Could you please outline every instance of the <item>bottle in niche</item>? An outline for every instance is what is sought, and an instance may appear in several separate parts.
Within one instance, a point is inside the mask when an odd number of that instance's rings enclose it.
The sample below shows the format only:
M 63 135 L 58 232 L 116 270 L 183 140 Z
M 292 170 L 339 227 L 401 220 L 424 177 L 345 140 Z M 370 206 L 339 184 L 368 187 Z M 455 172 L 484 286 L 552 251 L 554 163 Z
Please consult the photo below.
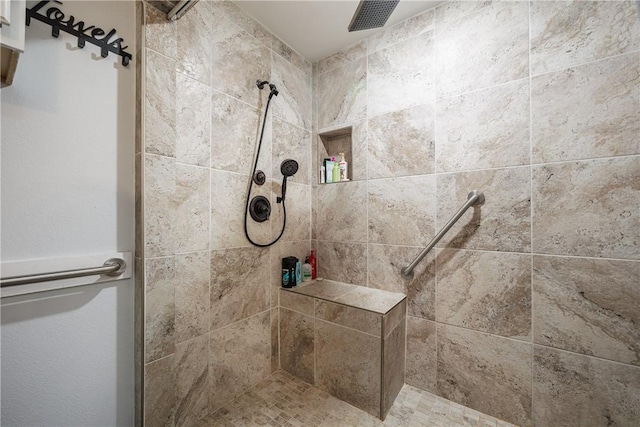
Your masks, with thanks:
M 341 160 L 340 161 L 338 165 L 339 173 L 339 181 L 348 181 L 348 165 L 344 153 L 340 153 Z
M 339 182 L 339 167 L 336 157 L 332 157 L 331 160 L 333 164 L 332 175 L 332 182 Z
M 309 262 L 309 257 L 305 258 L 305 262 L 302 267 L 302 281 L 304 282 L 311 281 L 312 279 L 312 268 L 310 263 Z
M 317 276 L 317 263 L 316 259 L 315 250 L 311 250 L 311 253 L 309 257 L 308 257 L 311 268 L 312 280 L 315 280 Z

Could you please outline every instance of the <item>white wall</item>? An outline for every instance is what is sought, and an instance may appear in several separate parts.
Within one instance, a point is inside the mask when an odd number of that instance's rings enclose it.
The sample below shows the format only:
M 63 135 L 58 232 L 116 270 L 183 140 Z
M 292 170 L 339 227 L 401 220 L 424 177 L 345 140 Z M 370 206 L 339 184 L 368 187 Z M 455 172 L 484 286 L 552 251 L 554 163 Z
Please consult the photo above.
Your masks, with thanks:
M 84 49 L 77 49 L 76 38 L 61 32 L 59 39 L 52 38 L 50 27 L 35 20 L 26 31 L 26 49 L 19 62 L 14 85 L 1 90 L 1 255 L 3 261 L 36 258 L 75 256 L 114 251 L 132 251 L 134 246 L 134 164 L 135 56 L 129 68 L 122 67 L 119 56 L 100 57 L 99 49 L 88 43 Z M 110 283 L 2 299 L 1 371 L 2 425 L 91 426 L 133 425 L 134 391 L 133 279 Z M 59 7 L 66 13 L 109 31 L 114 27 L 129 46 L 128 51 L 135 55 L 135 14 L 133 1 L 64 1 Z

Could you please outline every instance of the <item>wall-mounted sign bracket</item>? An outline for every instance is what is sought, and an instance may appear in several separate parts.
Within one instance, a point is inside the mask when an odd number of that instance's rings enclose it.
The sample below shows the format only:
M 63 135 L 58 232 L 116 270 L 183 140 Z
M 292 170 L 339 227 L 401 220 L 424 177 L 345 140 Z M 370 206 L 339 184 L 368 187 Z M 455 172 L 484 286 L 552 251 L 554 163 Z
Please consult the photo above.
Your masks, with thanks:
M 86 42 L 96 45 L 101 49 L 101 57 L 106 58 L 110 52 L 122 57 L 122 65 L 127 66 L 132 58 L 131 54 L 125 51 L 129 46 L 122 46 L 123 38 L 114 38 L 117 30 L 113 29 L 106 34 L 104 30 L 93 25 L 86 26 L 84 21 L 76 21 L 73 15 L 66 16 L 58 7 L 53 6 L 48 8 L 44 14 L 37 13 L 46 5 L 51 2 L 62 5 L 62 2 L 55 0 L 46 0 L 38 2 L 32 9 L 26 9 L 26 25 L 29 26 L 32 18 L 49 25 L 52 27 L 52 37 L 58 38 L 61 30 L 78 38 L 77 47 L 84 48 Z

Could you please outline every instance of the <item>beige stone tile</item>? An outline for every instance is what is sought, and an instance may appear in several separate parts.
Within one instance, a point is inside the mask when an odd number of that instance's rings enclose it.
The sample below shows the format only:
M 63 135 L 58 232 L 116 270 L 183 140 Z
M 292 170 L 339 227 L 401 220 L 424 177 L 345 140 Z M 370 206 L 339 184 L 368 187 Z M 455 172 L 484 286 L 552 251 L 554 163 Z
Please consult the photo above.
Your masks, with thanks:
M 294 311 L 312 316 L 314 315 L 315 308 L 314 307 L 314 297 L 301 294 L 284 289 L 280 289 L 280 306 L 288 309 Z
M 352 307 L 347 305 L 320 300 L 315 300 L 315 317 L 322 320 L 334 323 L 364 332 L 379 337 L 381 337 L 382 315 L 373 312 Z
M 282 258 L 290 256 L 293 256 L 299 259 L 303 264 L 306 257 L 310 254 L 310 242 L 306 240 L 297 242 L 281 241 L 272 246 L 270 251 L 271 267 L 271 308 L 278 307 L 278 298 L 282 283 Z M 311 303 L 309 315 L 313 313 L 313 303 Z M 290 308 L 297 311 L 300 311 L 293 307 Z
M 438 175 L 438 194 L 437 229 L 439 230 L 462 206 L 466 202 L 468 193 L 472 190 L 482 191 L 486 200 L 484 205 L 471 207 L 439 242 L 436 247 L 444 247 L 506 251 L 525 252 L 530 249 L 531 229 L 531 180 L 529 167 L 511 168 Z
M 310 283 L 304 283 L 300 286 L 291 289 L 291 291 L 302 295 L 306 295 L 321 299 L 332 301 L 358 288 L 356 285 L 345 283 L 328 280 L 317 280 Z
M 464 329 L 439 324 L 437 328 L 438 340 L 437 358 L 438 362 L 437 383 L 439 395 L 458 403 L 522 426 L 531 426 L 531 344 Z M 460 369 L 461 365 L 469 368 Z
M 633 1 L 597 2 L 583 2 L 577 1 L 559 2 L 536 2 L 531 2 L 531 67 L 533 75 L 565 68 L 640 49 L 640 24 L 636 7 Z
M 176 206 L 174 231 L 176 240 L 174 247 L 177 252 L 189 252 L 209 249 L 210 203 L 210 169 L 181 164 L 176 164 L 175 192 Z
M 264 99 L 266 104 L 266 94 L 258 89 L 256 85 L 256 79 L 270 80 L 271 56 L 270 49 L 235 24 L 218 11 L 214 10 L 213 27 L 213 35 L 210 42 L 212 47 L 212 62 L 211 85 L 213 89 L 218 90 L 255 107 L 262 105 Z M 255 131 L 250 134 L 255 136 Z M 220 7 L 217 4 L 214 8 Z
M 190 426 L 208 415 L 209 408 L 208 403 L 208 365 L 209 335 L 205 334 L 198 337 L 176 345 L 175 364 L 175 371 L 176 383 L 175 387 L 176 399 L 175 426 Z
M 640 153 L 640 67 L 640 53 L 634 53 L 535 77 L 532 81 L 532 100 L 533 160 L 537 163 L 634 154 Z
M 379 338 L 316 319 L 315 339 L 316 351 L 316 386 L 321 389 L 375 416 L 379 416 L 380 411 L 381 367 L 381 348 Z
M 368 60 L 367 87 L 368 109 L 368 116 L 372 117 L 418 105 L 433 104 L 435 87 L 434 72 L 434 65 L 435 53 L 433 32 L 428 32 L 396 44 L 389 48 L 383 49 L 369 55 Z
M 311 146 L 311 135 L 309 131 L 293 125 L 282 120 L 275 118 L 273 122 L 272 159 L 272 176 L 274 180 L 279 181 L 282 179 L 281 164 L 285 159 L 292 159 L 297 161 L 299 166 L 298 170 L 295 175 L 289 178 L 288 182 L 300 183 L 309 185 L 311 182 L 312 171 L 310 166 Z
M 280 324 L 279 309 L 275 308 L 270 310 L 270 324 L 271 346 L 271 372 L 273 373 L 281 368 L 280 363 L 280 347 L 279 324 Z
M 233 1 L 216 1 L 211 3 L 213 15 L 212 21 L 230 21 L 232 22 L 245 31 L 266 47 L 271 49 L 274 36 L 264 27 L 238 7 Z
M 362 286 L 357 286 L 347 293 L 338 297 L 334 301 L 336 302 L 386 315 L 392 308 L 405 299 L 405 295 L 401 293 L 389 292 L 381 290 L 376 290 Z
M 149 259 L 145 261 L 145 304 L 144 361 L 148 363 L 175 352 L 175 262 L 174 257 L 166 258 Z
M 390 27 L 384 28 L 368 37 L 367 40 L 369 53 L 373 53 L 377 51 L 388 47 L 397 43 L 433 30 L 434 28 L 434 10 L 428 10 Z
M 269 282 L 269 250 L 262 248 L 249 247 L 211 251 L 211 281 L 210 304 L 211 331 L 264 311 L 268 308 L 269 300 L 268 286 Z
M 533 270 L 534 326 L 535 343 L 640 366 L 640 331 L 637 326 L 640 322 L 640 314 L 638 310 L 640 303 L 640 262 L 538 256 L 534 256 Z
M 533 250 L 537 253 L 543 253 L 635 259 L 640 258 L 640 248 L 637 244 L 640 238 L 640 210 L 631 208 L 630 201 L 637 200 L 640 193 L 640 155 L 626 158 L 587 161 L 545 165 L 533 167 Z
M 534 392 L 533 419 L 536 425 L 572 426 L 577 425 L 613 425 L 628 426 L 637 425 L 640 421 L 640 367 L 625 365 L 535 345 L 534 350 L 534 369 L 533 388 Z
M 519 80 L 502 85 L 466 94 L 444 99 L 437 102 L 436 117 L 436 168 L 438 172 L 449 172 L 524 165 L 529 164 L 529 80 Z
M 175 21 L 167 21 L 167 14 L 160 11 L 156 8 L 145 5 L 144 10 L 145 18 L 144 16 L 145 47 L 151 49 L 160 54 L 170 58 L 175 59 L 177 55 L 177 39 L 176 30 L 177 26 Z
M 342 66 L 350 62 L 366 56 L 367 54 L 367 40 L 362 40 L 351 45 L 344 49 L 317 62 L 317 73 L 321 74 Z
M 211 141 L 211 165 L 213 169 L 229 171 L 250 175 L 258 143 L 257 136 L 261 130 L 263 115 L 259 110 L 245 103 L 217 91 L 213 91 L 211 101 L 211 127 L 213 137 Z M 271 169 L 271 133 L 270 120 L 268 120 L 265 129 L 264 137 L 261 147 L 258 168 L 268 174 Z
M 174 425 L 174 421 L 176 406 L 176 394 L 175 357 L 173 354 L 169 356 L 145 365 L 144 392 L 144 417 L 145 425 L 150 426 L 170 427 Z
M 314 360 L 315 356 L 314 347 L 314 318 L 303 314 L 280 308 L 280 345 L 281 365 L 284 370 L 309 383 L 314 383 Z
M 383 115 L 370 119 L 368 123 L 368 163 L 367 167 L 369 179 L 434 173 L 435 169 L 434 113 L 433 104 L 427 104 Z
M 177 72 L 176 79 L 176 128 L 175 155 L 178 162 L 207 167 L 210 167 L 211 99 L 209 87 Z
M 175 260 L 175 330 L 176 342 L 181 342 L 199 336 L 208 332 L 210 327 L 209 310 L 210 255 L 208 250 L 203 252 L 176 255 Z
M 210 378 L 209 395 L 209 402 L 210 412 L 213 412 L 229 400 L 237 396 L 266 377 L 269 373 L 271 366 L 270 358 L 271 353 L 270 320 L 269 311 L 261 313 L 210 333 L 209 362 L 209 374 Z
M 175 156 L 176 122 L 176 75 L 175 70 L 176 62 L 147 48 L 145 54 L 146 64 L 144 99 L 144 147 L 145 153 L 158 154 L 166 156 Z
M 498 2 L 488 7 L 484 7 L 471 14 L 437 27 L 436 81 L 438 99 L 496 85 L 528 76 L 529 62 L 529 51 L 528 4 L 524 2 Z M 471 49 L 460 49 L 459 46 L 471 46 Z
M 361 214 L 365 211 L 367 204 L 367 184 L 363 182 L 343 182 L 339 183 L 322 185 L 318 187 L 318 239 L 341 242 L 367 242 L 367 222 L 366 215 Z
M 277 55 L 272 55 L 271 79 L 271 83 L 275 84 L 280 93 L 272 100 L 274 116 L 282 119 L 292 124 L 310 131 L 311 127 L 312 103 L 312 85 L 311 76 Z
M 312 64 L 280 39 L 274 36 L 273 39 L 273 44 L 272 48 L 274 52 L 301 70 L 306 74 L 311 75 L 312 71 Z
M 390 332 L 397 327 L 400 323 L 406 323 L 407 302 L 406 299 L 401 302 L 392 308 L 384 317 L 384 325 L 382 335 L 383 337 L 387 337 Z
M 437 288 L 438 302 L 436 308 L 436 321 L 475 330 L 525 340 L 531 341 L 531 256 L 526 254 L 469 251 L 453 249 L 438 250 L 437 261 Z
M 435 11 L 436 23 L 438 27 L 444 27 L 459 19 L 476 12 L 483 8 L 490 6 L 501 0 L 453 0 L 444 3 L 436 8 Z
M 203 83 L 209 85 L 211 81 L 212 62 L 211 43 L 212 36 L 211 19 L 211 12 L 206 2 L 199 2 L 189 10 L 189 14 L 184 14 L 177 22 L 177 71 L 178 71 Z
M 424 245 L 430 241 L 436 233 L 434 229 L 436 210 L 436 182 L 435 175 L 404 177 L 368 181 L 368 205 L 369 243 L 375 243 L 418 246 Z
M 367 114 L 367 63 L 366 58 L 360 58 L 318 76 L 318 126 L 321 130 L 326 128 L 337 127 L 341 125 L 348 125 L 359 122 L 365 119 Z
M 404 384 L 405 378 L 406 335 L 406 323 L 402 322 L 385 338 L 383 344 L 384 348 L 383 355 L 384 359 L 383 374 L 381 413 L 380 416 L 382 420 L 391 408 L 397 396 Z
M 407 384 L 417 387 L 420 389 L 435 393 L 437 388 L 437 376 L 436 323 L 428 320 L 416 317 L 408 316 L 407 322 L 406 376 L 405 380 Z
M 318 277 L 362 286 L 366 285 L 367 275 L 367 270 L 365 262 L 367 250 L 367 244 L 351 243 L 337 243 L 318 241 Z
M 281 239 L 283 241 L 301 241 L 310 239 L 311 227 L 311 215 L 310 211 L 311 201 L 311 186 L 288 181 L 286 189 L 286 224 Z M 272 207 L 272 212 L 269 220 L 272 224 L 272 240 L 276 239 L 282 231 L 284 211 L 281 204 L 277 203 L 277 199 L 281 194 L 281 182 L 273 182 L 272 185 L 273 190 L 271 203 Z M 300 261 L 304 264 L 304 256 Z
M 146 257 L 155 257 L 174 254 L 176 245 L 175 226 L 175 218 L 177 207 L 175 195 L 176 164 L 173 158 L 145 154 L 144 185 L 144 252 Z

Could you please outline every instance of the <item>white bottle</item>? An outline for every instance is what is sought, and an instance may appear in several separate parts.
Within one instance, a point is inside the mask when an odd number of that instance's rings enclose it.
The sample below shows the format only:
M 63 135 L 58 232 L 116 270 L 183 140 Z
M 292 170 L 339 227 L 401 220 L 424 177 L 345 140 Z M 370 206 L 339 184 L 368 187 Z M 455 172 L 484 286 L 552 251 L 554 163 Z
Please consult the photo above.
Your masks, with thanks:
M 347 181 L 348 179 L 348 165 L 346 161 L 344 153 L 339 153 L 341 158 L 341 159 L 338 165 L 339 169 L 339 181 Z
M 331 161 L 327 161 L 329 162 L 326 162 L 326 183 L 331 183 L 334 181 L 332 180 L 333 174 L 333 170 L 335 166 L 335 163 Z
M 302 281 L 304 282 L 311 281 L 312 279 L 312 268 L 307 257 L 302 267 Z

